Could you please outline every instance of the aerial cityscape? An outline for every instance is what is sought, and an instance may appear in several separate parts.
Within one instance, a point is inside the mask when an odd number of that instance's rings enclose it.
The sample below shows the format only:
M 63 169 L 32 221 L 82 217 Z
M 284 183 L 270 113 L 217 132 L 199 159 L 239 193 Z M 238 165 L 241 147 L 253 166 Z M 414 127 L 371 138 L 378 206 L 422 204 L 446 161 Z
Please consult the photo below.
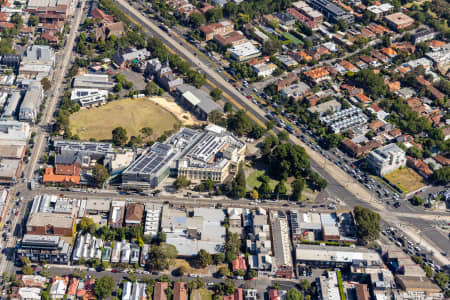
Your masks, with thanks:
M 0 299 L 39 300 L 95 300 L 427 300 L 450 299 L 450 2 L 446 0 L 83 0 L 5 0 L 0 2 Z

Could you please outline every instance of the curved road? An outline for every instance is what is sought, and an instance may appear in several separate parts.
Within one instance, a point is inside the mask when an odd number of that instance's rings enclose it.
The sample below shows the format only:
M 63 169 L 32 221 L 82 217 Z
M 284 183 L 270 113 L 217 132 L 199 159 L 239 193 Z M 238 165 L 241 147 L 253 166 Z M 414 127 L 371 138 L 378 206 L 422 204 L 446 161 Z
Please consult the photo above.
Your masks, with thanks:
M 294 136 L 290 134 L 290 141 L 303 147 L 311 158 L 311 166 L 316 170 L 329 182 L 329 187 L 332 187 L 334 193 L 337 197 L 351 206 L 359 205 L 368 206 L 378 212 L 383 216 L 383 220 L 401 228 L 410 239 L 421 243 L 423 247 L 435 253 L 435 257 L 443 264 L 449 264 L 449 260 L 439 253 L 443 250 L 448 250 L 445 243 L 440 245 L 442 250 L 425 240 L 416 233 L 409 220 L 405 218 L 400 219 L 391 211 L 383 205 L 376 202 L 376 197 L 370 193 L 355 180 L 317 152 L 313 150 Z M 265 124 L 265 112 L 242 95 L 229 83 L 225 80 L 214 70 L 185 48 L 182 42 L 177 42 L 170 36 L 136 9 L 128 4 L 125 0 L 116 0 L 120 7 L 127 13 L 132 16 L 132 20 L 137 24 L 136 20 L 148 30 L 153 33 L 159 38 L 164 41 L 171 51 L 175 50 L 182 57 L 195 66 L 199 67 L 208 77 L 213 86 L 216 85 L 224 91 L 224 97 L 239 108 L 244 108 L 252 119 L 261 124 Z M 423 228 L 430 225 L 418 215 L 414 219 L 414 225 Z

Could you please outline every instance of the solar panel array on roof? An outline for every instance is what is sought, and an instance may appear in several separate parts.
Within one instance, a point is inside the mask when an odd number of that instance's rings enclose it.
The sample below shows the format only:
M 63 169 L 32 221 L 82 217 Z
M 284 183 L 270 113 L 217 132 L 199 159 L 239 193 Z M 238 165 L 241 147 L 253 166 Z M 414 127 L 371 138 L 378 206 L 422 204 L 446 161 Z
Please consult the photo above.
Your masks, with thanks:
M 147 185 L 156 186 L 166 177 L 171 173 L 175 176 L 175 172 L 180 170 L 180 167 L 209 168 L 221 169 L 231 160 L 232 152 L 245 146 L 246 145 L 233 136 L 225 133 L 226 129 L 214 128 L 217 130 L 208 130 L 201 132 L 187 128 L 183 128 L 163 143 L 154 143 L 148 152 L 144 154 L 132 163 L 122 174 L 122 180 L 125 185 Z
M 87 152 L 86 154 L 91 152 L 102 153 L 106 154 L 113 151 L 111 143 L 87 142 L 83 141 L 74 141 L 58 140 L 54 142 L 54 146 L 57 151 L 61 152 L 68 151 L 83 152 Z

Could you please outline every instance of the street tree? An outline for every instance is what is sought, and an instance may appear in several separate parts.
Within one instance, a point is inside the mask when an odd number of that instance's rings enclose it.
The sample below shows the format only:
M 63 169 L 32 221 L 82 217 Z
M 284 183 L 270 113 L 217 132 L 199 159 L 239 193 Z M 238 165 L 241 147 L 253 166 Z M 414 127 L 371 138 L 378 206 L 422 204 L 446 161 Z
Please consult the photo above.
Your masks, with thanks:
M 95 284 L 94 291 L 95 295 L 100 299 L 105 299 L 111 296 L 112 292 L 116 290 L 116 284 L 113 278 L 110 276 L 105 275 L 101 278 L 97 280 Z
M 227 113 L 232 111 L 232 104 L 230 102 L 226 102 L 224 106 L 224 112 Z
M 222 90 L 221 90 L 217 88 L 213 88 L 215 89 L 211 90 L 210 95 L 213 99 L 217 101 L 218 100 L 221 98 L 222 94 Z
M 436 272 L 434 279 L 436 283 L 441 289 L 445 289 L 449 281 L 449 277 L 446 273 L 442 272 L 438 272 L 437 274 Z
M 253 189 L 253 190 L 249 192 L 249 197 L 253 200 L 259 199 L 259 194 L 257 190 L 255 189 Z
M 229 269 L 227 267 L 223 266 L 224 267 L 220 267 L 218 270 L 218 272 L 219 276 L 224 277 L 228 276 L 229 272 Z
M 49 77 L 45 77 L 41 79 L 41 84 L 44 90 L 44 91 L 48 91 L 51 87 L 51 83 L 49 79 L 47 78 Z
M 176 190 L 179 190 L 188 187 L 190 184 L 191 183 L 189 179 L 188 179 L 184 176 L 178 176 L 174 183 Z
M 288 292 L 286 296 L 286 300 L 303 300 L 303 294 L 301 294 L 299 290 L 295 288 L 291 288 Z
M 425 200 L 423 198 L 416 195 L 411 199 L 411 203 L 416 206 L 422 206 L 425 202 Z

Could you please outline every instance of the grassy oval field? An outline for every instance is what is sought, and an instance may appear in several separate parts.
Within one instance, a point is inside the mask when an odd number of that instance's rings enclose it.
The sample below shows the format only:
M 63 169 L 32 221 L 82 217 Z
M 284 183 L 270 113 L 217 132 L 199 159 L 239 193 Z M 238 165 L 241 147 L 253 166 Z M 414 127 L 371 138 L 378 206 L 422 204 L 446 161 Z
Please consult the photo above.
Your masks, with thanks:
M 94 138 L 99 141 L 112 140 L 112 130 L 117 127 L 121 126 L 126 129 L 128 137 L 139 135 L 139 130 L 144 127 L 151 127 L 153 130 L 153 137 L 159 137 L 165 130 L 170 130 L 180 123 L 175 116 L 154 102 L 144 98 L 138 99 L 126 99 L 113 101 L 103 106 L 87 109 L 82 109 L 78 112 L 71 115 L 70 120 L 70 126 L 73 135 L 77 135 L 83 140 Z

